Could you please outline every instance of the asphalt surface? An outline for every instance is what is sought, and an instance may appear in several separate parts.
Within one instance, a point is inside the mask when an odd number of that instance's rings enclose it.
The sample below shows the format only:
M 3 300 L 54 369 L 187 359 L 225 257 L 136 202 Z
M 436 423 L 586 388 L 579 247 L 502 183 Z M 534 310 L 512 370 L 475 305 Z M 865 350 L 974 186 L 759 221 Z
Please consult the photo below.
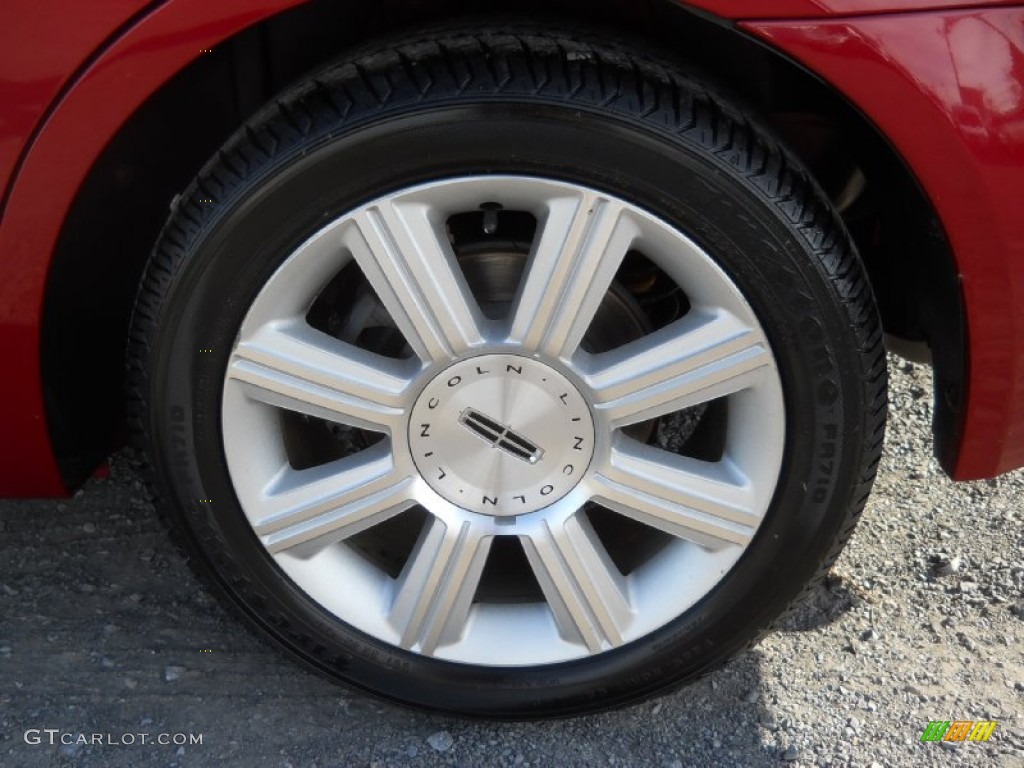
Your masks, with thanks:
M 1024 765 L 1024 472 L 991 481 L 956 485 L 944 478 L 930 455 L 928 370 L 899 363 L 893 367 L 893 417 L 876 492 L 853 539 L 828 579 L 761 644 L 709 678 L 652 702 L 612 713 L 555 722 L 515 723 L 472 722 L 407 710 L 326 682 L 298 668 L 242 628 L 200 585 L 170 545 L 125 454 L 115 457 L 109 479 L 94 481 L 69 501 L 0 501 L 0 765 L 13 766 L 475 766 L 892 765 Z M 997 725 L 987 743 L 922 743 L 919 737 L 930 720 L 996 720 Z

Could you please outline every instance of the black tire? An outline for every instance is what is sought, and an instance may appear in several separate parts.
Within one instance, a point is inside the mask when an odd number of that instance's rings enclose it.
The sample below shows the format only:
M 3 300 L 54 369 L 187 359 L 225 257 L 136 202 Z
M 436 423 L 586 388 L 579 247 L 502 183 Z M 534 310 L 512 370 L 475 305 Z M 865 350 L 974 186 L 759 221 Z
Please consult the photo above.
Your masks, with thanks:
M 152 493 L 197 567 L 262 632 L 324 675 L 392 700 L 449 712 L 511 718 L 570 715 L 629 703 L 704 674 L 750 643 L 828 568 L 851 533 L 870 490 L 882 445 L 886 407 L 886 369 L 879 320 L 863 267 L 838 217 L 807 173 L 758 121 L 664 59 L 648 57 L 627 45 L 530 28 L 499 31 L 479 28 L 422 40 L 405 39 L 330 67 L 286 91 L 237 132 L 181 196 L 155 248 L 138 295 L 128 355 L 131 419 L 150 462 Z M 769 512 L 753 543 L 730 573 L 696 607 L 641 640 L 585 659 L 534 668 L 492 668 L 446 663 L 391 647 L 335 620 L 288 580 L 265 552 L 240 509 L 227 468 L 219 428 L 223 372 L 242 318 L 263 283 L 295 246 L 330 219 L 391 190 L 449 175 L 511 173 L 561 178 L 623 197 L 685 231 L 719 262 L 757 312 L 777 358 L 788 412 L 784 468 Z

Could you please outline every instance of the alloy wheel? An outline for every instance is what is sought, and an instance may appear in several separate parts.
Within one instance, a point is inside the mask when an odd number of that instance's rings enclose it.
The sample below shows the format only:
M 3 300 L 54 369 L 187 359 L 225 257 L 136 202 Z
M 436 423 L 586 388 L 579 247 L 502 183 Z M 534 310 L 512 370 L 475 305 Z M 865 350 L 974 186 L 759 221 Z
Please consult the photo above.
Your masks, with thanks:
M 533 666 L 593 656 L 635 641 L 682 615 L 718 584 L 751 544 L 772 501 L 786 445 L 784 399 L 775 357 L 754 312 L 728 275 L 683 232 L 625 200 L 567 181 L 523 176 L 468 176 L 409 187 L 370 202 L 325 225 L 289 256 L 266 283 L 247 313 L 226 369 L 221 414 L 224 448 L 232 484 L 255 535 L 283 572 L 330 615 L 384 643 L 427 657 L 483 666 Z M 673 291 L 676 312 L 653 317 L 640 300 L 654 289 Z M 518 222 L 514 245 L 487 247 L 488 237 Z M 468 215 L 483 235 L 470 248 L 457 233 Z M 487 289 L 473 275 L 482 263 L 490 266 Z M 622 339 L 595 326 L 622 328 L 638 318 Z

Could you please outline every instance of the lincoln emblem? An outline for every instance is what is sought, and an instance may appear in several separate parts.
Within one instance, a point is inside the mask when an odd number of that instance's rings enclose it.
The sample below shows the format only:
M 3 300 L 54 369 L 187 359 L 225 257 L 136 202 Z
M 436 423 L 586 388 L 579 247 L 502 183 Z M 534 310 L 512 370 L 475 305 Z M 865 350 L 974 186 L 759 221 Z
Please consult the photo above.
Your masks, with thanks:
M 460 413 L 459 422 L 469 430 L 495 447 L 531 464 L 535 464 L 542 458 L 544 451 L 531 441 L 514 431 L 510 427 L 499 423 L 472 408 L 466 408 Z

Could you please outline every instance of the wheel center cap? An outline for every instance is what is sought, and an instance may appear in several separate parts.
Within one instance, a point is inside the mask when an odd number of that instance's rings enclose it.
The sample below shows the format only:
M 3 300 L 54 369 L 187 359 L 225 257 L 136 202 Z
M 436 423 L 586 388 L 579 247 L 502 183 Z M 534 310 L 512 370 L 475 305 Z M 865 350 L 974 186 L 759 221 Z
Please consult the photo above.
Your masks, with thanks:
M 512 355 L 485 355 L 458 362 L 434 378 L 421 393 L 413 407 L 409 425 L 409 443 L 416 466 L 429 485 L 448 501 L 468 510 L 501 517 L 525 514 L 549 505 L 565 496 L 580 481 L 593 456 L 595 430 L 588 405 L 574 385 L 554 369 L 534 359 Z

